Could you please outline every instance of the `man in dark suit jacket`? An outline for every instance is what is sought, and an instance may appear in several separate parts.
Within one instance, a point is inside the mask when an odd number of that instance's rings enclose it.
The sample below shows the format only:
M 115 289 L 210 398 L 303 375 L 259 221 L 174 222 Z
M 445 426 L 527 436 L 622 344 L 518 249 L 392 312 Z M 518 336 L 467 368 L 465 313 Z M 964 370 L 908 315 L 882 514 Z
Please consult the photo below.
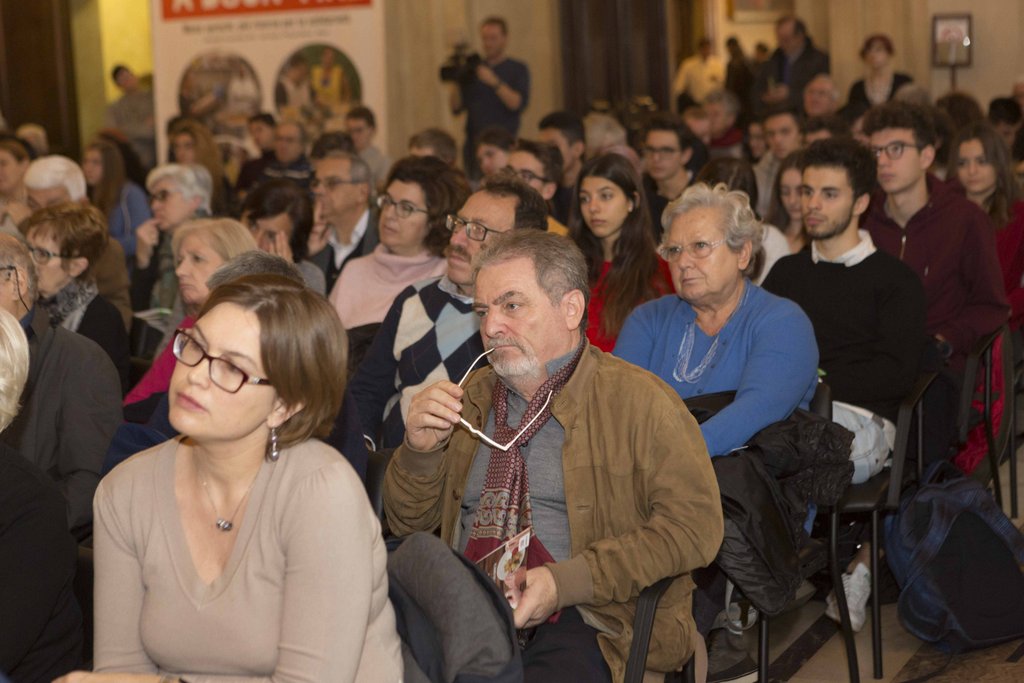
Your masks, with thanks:
M 807 34 L 806 26 L 801 20 L 793 16 L 787 16 L 778 20 L 775 28 L 778 46 L 768 61 L 762 65 L 755 80 L 752 99 L 755 112 L 759 117 L 766 111 L 780 106 L 800 108 L 804 88 L 816 75 L 830 72 L 830 62 L 828 54 L 816 48 Z
M 327 293 L 331 291 L 341 271 L 349 260 L 370 253 L 379 241 L 377 226 L 379 213 L 369 204 L 372 193 L 372 170 L 357 154 L 341 151 L 333 151 L 314 162 L 315 175 L 312 185 L 315 201 L 315 224 L 310 239 L 309 260 L 324 270 Z

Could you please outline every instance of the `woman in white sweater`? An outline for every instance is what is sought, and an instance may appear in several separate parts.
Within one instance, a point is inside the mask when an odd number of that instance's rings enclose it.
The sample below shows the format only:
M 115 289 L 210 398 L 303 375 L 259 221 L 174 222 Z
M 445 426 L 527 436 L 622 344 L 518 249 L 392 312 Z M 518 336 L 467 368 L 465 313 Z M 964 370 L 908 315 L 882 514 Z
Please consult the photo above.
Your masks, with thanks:
M 170 385 L 170 421 L 182 436 L 128 459 L 102 481 L 95 497 L 95 674 L 72 673 L 64 681 L 161 683 L 176 680 L 213 683 L 252 681 L 400 681 L 402 664 L 394 613 L 387 596 L 386 553 L 380 530 L 357 475 L 341 455 L 313 437 L 328 432 L 343 395 L 344 381 L 337 369 L 345 366 L 345 335 L 328 303 L 298 283 L 274 275 L 254 275 L 230 282 L 213 290 L 192 329 L 178 332 L 172 344 L 178 362 Z

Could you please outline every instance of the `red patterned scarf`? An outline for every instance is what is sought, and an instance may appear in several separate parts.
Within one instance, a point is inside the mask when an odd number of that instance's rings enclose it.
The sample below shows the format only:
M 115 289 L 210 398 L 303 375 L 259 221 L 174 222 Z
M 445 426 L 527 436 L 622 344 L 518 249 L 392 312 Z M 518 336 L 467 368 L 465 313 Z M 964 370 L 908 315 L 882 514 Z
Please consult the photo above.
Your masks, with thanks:
M 465 552 L 467 558 L 475 562 L 527 527 L 532 527 L 532 514 L 527 467 L 520 451 L 520 444 L 529 441 L 551 417 L 551 402 L 507 452 L 492 447 L 485 479 L 469 540 Z M 508 387 L 500 379 L 496 382 L 492 396 L 495 424 L 494 441 L 503 444 L 510 442 L 544 405 L 550 392 L 553 400 L 565 385 L 577 367 L 586 344 L 582 342 L 572 358 L 540 387 L 529 402 L 517 427 L 513 428 L 508 425 Z M 537 537 L 532 536 L 528 550 L 526 567 L 530 569 L 554 560 Z

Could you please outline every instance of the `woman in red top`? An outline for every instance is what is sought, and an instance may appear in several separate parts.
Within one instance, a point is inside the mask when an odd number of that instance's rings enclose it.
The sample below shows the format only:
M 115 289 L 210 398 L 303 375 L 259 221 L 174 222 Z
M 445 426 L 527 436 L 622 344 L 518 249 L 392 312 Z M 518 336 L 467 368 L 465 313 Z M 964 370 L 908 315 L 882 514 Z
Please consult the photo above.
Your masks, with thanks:
M 569 221 L 570 236 L 585 255 L 588 264 L 591 295 L 588 311 L 587 336 L 591 343 L 605 351 L 611 351 L 626 318 L 637 305 L 672 291 L 670 277 L 664 263 L 657 256 L 650 223 L 651 219 L 639 176 L 630 161 L 619 154 L 609 153 L 591 159 L 582 167 L 575 191 L 576 200 Z
M 980 206 L 989 216 L 995 229 L 997 250 L 1006 292 L 1011 306 L 1011 328 L 1018 329 L 1024 321 L 1024 289 L 1021 285 L 1024 274 L 1024 202 L 1014 172 L 1010 153 L 1000 135 L 984 120 L 967 125 L 960 130 L 951 148 L 955 152 L 950 160 L 949 178 L 956 177 L 964 188 L 968 199 Z

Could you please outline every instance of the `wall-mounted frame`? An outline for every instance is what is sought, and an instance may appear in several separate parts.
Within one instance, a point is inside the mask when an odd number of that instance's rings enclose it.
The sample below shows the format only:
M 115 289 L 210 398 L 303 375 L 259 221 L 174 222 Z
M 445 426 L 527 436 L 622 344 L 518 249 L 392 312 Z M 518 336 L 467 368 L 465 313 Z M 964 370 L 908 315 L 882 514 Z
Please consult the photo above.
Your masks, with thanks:
M 737 23 L 771 23 L 785 15 L 794 14 L 794 0 L 728 0 L 727 7 L 728 18 Z
M 932 47 L 932 67 L 966 67 L 971 65 L 973 36 L 971 28 L 971 14 L 938 14 L 933 16 Z

